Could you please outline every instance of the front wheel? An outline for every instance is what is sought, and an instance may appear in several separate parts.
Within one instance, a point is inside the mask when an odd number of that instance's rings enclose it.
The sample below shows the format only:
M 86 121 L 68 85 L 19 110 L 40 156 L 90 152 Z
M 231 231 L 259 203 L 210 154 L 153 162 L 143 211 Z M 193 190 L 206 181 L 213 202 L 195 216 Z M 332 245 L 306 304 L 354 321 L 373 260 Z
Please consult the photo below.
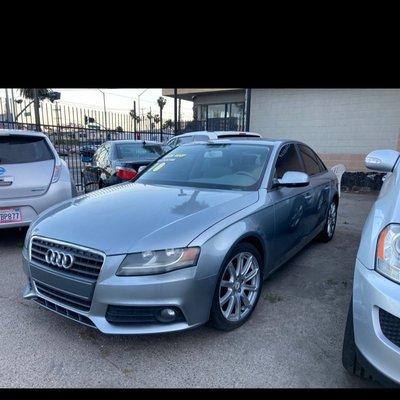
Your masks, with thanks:
M 333 237 L 335 230 L 337 218 L 337 203 L 333 200 L 330 204 L 328 211 L 326 222 L 322 231 L 319 236 L 319 239 L 324 242 L 326 242 L 330 241 Z
M 259 299 L 261 293 L 263 280 L 262 261 L 261 256 L 256 248 L 249 243 L 240 243 L 233 248 L 222 268 L 220 273 L 215 291 L 210 314 L 210 324 L 214 327 L 220 330 L 229 331 L 239 327 L 247 321 L 254 309 Z

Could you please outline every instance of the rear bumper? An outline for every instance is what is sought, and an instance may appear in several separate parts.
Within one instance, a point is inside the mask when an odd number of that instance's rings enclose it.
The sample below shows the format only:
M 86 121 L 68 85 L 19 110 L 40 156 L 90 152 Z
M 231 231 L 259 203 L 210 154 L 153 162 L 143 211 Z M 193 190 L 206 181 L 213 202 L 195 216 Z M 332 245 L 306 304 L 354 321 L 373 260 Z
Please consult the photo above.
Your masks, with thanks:
M 41 212 L 58 203 L 71 198 L 72 197 L 71 182 L 59 180 L 58 182 L 51 184 L 49 188 L 45 194 L 38 196 L 26 197 L 22 198 L 4 199 L 0 199 L 0 208 L 21 208 L 22 221 L 18 222 L 4 223 L 0 224 L 0 229 L 28 226 L 36 219 Z
M 85 312 L 43 295 L 36 287 L 34 274 L 24 253 L 23 262 L 23 268 L 29 279 L 28 285 L 24 289 L 23 298 L 28 299 L 41 299 L 39 304 L 51 310 L 76 321 L 95 328 L 106 334 L 149 334 L 179 331 L 194 328 L 207 322 L 216 282 L 217 275 L 210 276 L 202 279 L 196 279 L 196 267 L 187 268 L 160 275 L 129 277 L 119 277 L 114 274 L 125 256 L 108 256 L 103 266 L 94 290 L 89 312 Z M 106 316 L 108 305 L 139 307 L 176 307 L 181 311 L 184 317 L 184 321 L 165 323 L 138 323 L 122 324 L 108 323 Z
M 354 278 L 353 301 L 353 314 L 355 342 L 365 364 L 371 367 L 387 380 L 400 385 L 400 348 L 387 338 L 382 331 L 379 318 L 379 308 L 400 319 L 400 285 L 393 282 L 373 270 L 367 269 L 357 258 Z

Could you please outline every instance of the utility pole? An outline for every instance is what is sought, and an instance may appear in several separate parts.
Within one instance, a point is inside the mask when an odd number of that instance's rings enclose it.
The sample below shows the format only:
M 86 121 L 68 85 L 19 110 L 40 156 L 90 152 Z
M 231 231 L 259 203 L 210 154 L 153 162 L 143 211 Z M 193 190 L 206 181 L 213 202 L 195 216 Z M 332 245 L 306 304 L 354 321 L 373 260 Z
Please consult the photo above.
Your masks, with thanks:
M 176 136 L 178 131 L 177 114 L 177 90 L 178 89 L 174 88 L 174 133 Z
M 102 93 L 103 97 L 104 112 L 105 116 L 104 123 L 105 121 L 105 126 L 106 130 L 108 129 L 107 118 L 106 101 L 105 96 L 105 92 L 99 89 L 97 90 L 100 91 Z
M 38 91 L 37 89 L 33 89 L 34 95 L 34 105 L 35 119 L 36 131 L 41 131 L 40 116 L 39 110 L 40 104 L 39 102 Z
M 245 96 L 245 131 L 247 131 L 248 132 L 250 128 L 250 112 L 251 94 L 251 89 L 246 89 Z
M 136 123 L 136 101 L 133 101 L 133 105 L 134 121 L 134 137 L 136 141 L 136 134 L 137 136 L 136 132 L 137 128 Z
M 11 120 L 10 106 L 9 101 L 8 89 L 6 87 L 5 91 L 6 101 L 5 107 L 6 105 L 6 119 L 7 123 L 13 122 Z

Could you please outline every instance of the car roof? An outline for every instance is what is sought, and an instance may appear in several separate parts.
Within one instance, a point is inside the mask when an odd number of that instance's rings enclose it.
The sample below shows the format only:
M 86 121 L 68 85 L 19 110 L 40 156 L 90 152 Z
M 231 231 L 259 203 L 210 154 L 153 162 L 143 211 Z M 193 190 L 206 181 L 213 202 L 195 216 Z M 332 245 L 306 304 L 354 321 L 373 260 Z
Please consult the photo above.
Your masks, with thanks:
M 220 135 L 261 135 L 258 133 L 253 132 L 237 131 L 208 131 L 204 130 L 202 131 L 197 131 L 189 132 L 177 135 L 174 137 L 184 137 L 198 135 L 202 135 L 218 137 Z
M 162 145 L 162 142 L 143 140 L 136 140 L 122 139 L 120 140 L 110 140 L 106 142 L 113 144 L 111 143 L 120 144 L 118 143 L 124 144 L 128 143 L 135 144 L 149 144 Z
M 302 144 L 304 143 L 294 140 L 290 139 L 268 138 L 257 138 L 252 138 L 242 139 L 226 138 L 218 139 L 214 139 L 210 141 L 197 141 L 195 142 L 182 144 L 181 146 L 186 146 L 200 144 L 221 144 L 225 143 L 234 144 L 243 144 L 247 145 L 252 144 L 266 145 L 279 147 L 281 144 L 288 143 L 293 143 Z
M 0 129 L 0 135 L 3 136 L 8 135 L 17 135 L 22 136 L 20 135 L 27 136 L 46 137 L 48 136 L 44 134 L 44 133 L 31 130 L 27 130 L 9 129 Z

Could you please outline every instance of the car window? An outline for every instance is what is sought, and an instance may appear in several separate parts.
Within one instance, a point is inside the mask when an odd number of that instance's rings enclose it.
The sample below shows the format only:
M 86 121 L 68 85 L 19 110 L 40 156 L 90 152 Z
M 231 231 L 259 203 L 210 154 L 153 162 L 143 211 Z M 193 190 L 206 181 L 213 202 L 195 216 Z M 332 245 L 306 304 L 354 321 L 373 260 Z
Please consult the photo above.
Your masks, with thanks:
M 194 144 L 176 148 L 161 158 L 138 178 L 137 182 L 142 183 L 161 184 L 166 185 L 229 189 L 240 189 L 253 190 L 257 188 L 263 175 L 264 168 L 269 159 L 271 152 L 271 146 L 262 145 L 224 144 L 206 143 L 208 144 Z
M 119 160 L 129 161 L 144 160 L 152 160 L 157 158 L 163 154 L 163 150 L 161 146 L 154 144 L 132 143 L 120 143 L 115 145 L 116 149 L 116 158 Z
M 0 164 L 14 164 L 27 163 L 51 160 L 55 158 L 45 139 L 41 137 L 19 136 L 9 135 L 11 136 L 0 136 Z
M 304 172 L 304 169 L 299 158 L 298 153 L 294 144 L 289 144 L 282 147 L 279 153 L 275 166 L 275 173 L 274 177 L 278 179 L 282 178 L 285 172 L 290 171 L 297 171 Z
M 304 145 L 299 145 L 299 148 L 302 159 L 303 159 L 307 174 L 311 176 L 319 173 L 325 170 L 326 169 L 323 164 L 319 159 L 317 155 L 308 147 Z
M 194 141 L 209 141 L 209 137 L 206 135 L 195 135 L 194 137 Z
M 192 136 L 185 136 L 183 137 L 178 137 L 176 143 L 176 145 L 181 145 L 187 143 L 192 142 L 194 137 Z

